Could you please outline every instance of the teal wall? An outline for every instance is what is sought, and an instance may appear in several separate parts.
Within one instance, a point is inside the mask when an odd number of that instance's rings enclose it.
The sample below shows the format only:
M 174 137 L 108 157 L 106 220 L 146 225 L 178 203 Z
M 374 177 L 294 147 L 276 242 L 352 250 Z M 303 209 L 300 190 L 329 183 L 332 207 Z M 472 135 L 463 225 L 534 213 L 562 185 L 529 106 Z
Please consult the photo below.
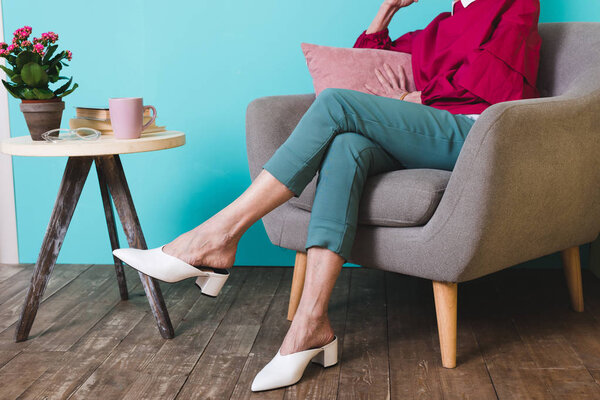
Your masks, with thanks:
M 148 245 L 157 246 L 202 222 L 239 195 L 250 182 L 245 151 L 244 119 L 246 106 L 253 99 L 261 96 L 312 92 L 312 85 L 300 48 L 301 41 L 334 46 L 352 46 L 357 35 L 366 28 L 379 7 L 380 1 L 304 0 L 205 1 L 107 0 L 99 2 L 72 0 L 53 2 L 34 0 L 4 0 L 3 5 L 5 36 L 9 41 L 14 30 L 24 25 L 33 26 L 35 36 L 47 31 L 58 32 L 63 47 L 73 51 L 73 60 L 67 74 L 73 75 L 81 87 L 67 98 L 63 126 L 74 114 L 73 106 L 106 106 L 108 97 L 140 96 L 158 108 L 158 123 L 187 133 L 187 144 L 181 148 L 158 152 L 123 156 L 123 161 Z M 25 263 L 35 262 L 53 205 L 66 159 L 60 158 L 32 158 L 14 157 L 14 169 L 20 260 Z M 83 193 L 58 261 L 64 263 L 111 263 L 111 258 L 96 176 L 92 173 Z M 240 244 L 236 265 L 292 265 L 294 253 L 271 245 L 261 223 L 257 223 L 245 236 Z M 600 2 L 596 0 L 542 0 L 542 21 L 600 21 Z M 391 26 L 392 37 L 421 27 L 440 12 L 449 9 L 450 0 L 423 0 L 400 13 Z M 18 136 L 28 134 L 17 100 L 10 98 L 11 135 Z

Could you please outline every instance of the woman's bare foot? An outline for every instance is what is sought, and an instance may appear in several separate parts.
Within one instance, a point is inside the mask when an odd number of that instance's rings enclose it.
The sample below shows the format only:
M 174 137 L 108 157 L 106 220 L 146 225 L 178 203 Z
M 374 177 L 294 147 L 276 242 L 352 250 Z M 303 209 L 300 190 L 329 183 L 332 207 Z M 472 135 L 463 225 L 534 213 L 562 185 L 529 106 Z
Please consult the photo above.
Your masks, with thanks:
M 319 348 L 333 341 L 334 337 L 334 333 L 327 315 L 319 317 L 306 317 L 296 314 L 283 342 L 280 349 L 280 354 L 285 355 L 313 348 Z
M 242 235 L 238 233 L 233 233 L 228 224 L 225 217 L 217 214 L 194 229 L 181 235 L 171 242 L 164 246 L 163 250 L 165 253 L 178 258 L 187 263 L 196 266 L 206 266 L 219 269 L 231 268 L 234 264 L 238 243 Z

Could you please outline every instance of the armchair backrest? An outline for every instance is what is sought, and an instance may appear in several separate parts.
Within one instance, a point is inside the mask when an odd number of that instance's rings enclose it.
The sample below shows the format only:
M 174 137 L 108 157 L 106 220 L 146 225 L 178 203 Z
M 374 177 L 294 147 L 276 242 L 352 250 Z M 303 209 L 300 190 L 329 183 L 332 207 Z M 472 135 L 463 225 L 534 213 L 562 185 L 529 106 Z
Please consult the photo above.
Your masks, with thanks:
M 571 22 L 567 23 L 544 23 L 539 25 L 539 32 L 542 38 L 541 58 L 540 63 L 537 86 L 542 97 L 557 96 L 577 91 L 574 95 L 582 95 L 581 90 L 589 93 L 600 88 L 600 23 L 590 22 Z

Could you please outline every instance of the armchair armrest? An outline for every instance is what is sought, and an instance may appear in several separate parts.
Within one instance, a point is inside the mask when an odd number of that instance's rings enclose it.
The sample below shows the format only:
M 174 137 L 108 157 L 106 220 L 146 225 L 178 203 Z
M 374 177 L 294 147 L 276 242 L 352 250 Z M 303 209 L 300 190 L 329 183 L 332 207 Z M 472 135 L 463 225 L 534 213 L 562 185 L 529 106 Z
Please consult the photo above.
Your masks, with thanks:
M 472 128 L 462 149 L 444 195 L 436 212 L 426 227 L 428 239 L 445 240 L 448 246 L 466 246 L 461 255 L 464 264 L 464 269 L 455 271 L 456 281 L 470 280 L 510 266 L 573 246 L 591 242 L 600 230 L 600 89 L 589 89 L 595 82 L 580 82 L 562 96 L 500 103 L 486 110 Z
M 315 94 L 306 94 L 302 95 L 289 95 L 262 97 L 254 100 L 247 106 L 246 123 L 246 143 L 251 179 L 254 180 L 266 162 L 283 143 L 287 139 L 315 98 Z

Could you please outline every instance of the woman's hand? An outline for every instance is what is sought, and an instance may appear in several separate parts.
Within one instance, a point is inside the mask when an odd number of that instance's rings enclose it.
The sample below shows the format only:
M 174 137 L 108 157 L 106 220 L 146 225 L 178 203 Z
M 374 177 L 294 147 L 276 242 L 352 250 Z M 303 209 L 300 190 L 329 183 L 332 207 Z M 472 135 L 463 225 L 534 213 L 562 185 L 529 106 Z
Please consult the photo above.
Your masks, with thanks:
M 389 24 L 397 11 L 401 8 L 406 7 L 418 1 L 419 0 L 384 0 L 376 16 L 369 27 L 366 31 L 367 34 L 370 34 L 378 32 L 388 27 Z
M 421 95 L 421 91 L 413 91 L 415 92 L 411 92 L 406 95 L 403 100 L 406 101 L 418 104 L 422 104 Z
M 406 82 L 407 78 L 404 69 L 401 65 L 398 68 L 398 73 L 396 77 L 391 67 L 385 62 L 382 69 L 376 68 L 375 70 L 375 74 L 380 84 L 378 87 L 374 88 L 365 83 L 364 87 L 369 93 L 380 96 L 394 98 L 421 104 L 421 92 L 409 92 L 406 88 Z
M 412 4 L 413 3 L 418 2 L 418 0 L 384 0 L 383 4 L 392 7 L 397 8 L 401 8 L 406 7 Z

